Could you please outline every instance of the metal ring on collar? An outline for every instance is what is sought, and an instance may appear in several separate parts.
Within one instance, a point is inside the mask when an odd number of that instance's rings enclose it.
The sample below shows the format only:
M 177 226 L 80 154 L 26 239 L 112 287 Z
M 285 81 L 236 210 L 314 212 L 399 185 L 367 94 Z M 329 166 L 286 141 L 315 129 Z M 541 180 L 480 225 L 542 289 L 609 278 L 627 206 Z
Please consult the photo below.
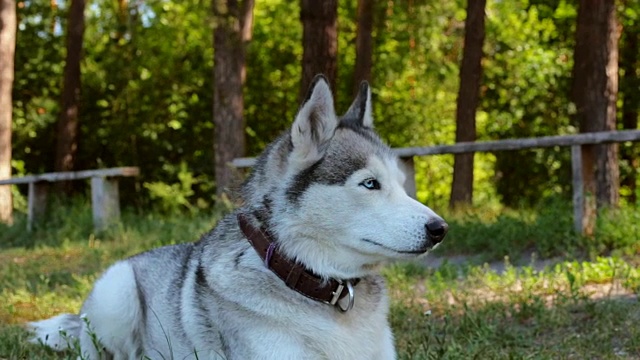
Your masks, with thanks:
M 345 313 L 352 309 L 354 305 L 355 293 L 352 283 L 349 281 L 345 281 L 347 287 L 348 293 L 348 303 L 346 307 L 347 308 L 342 308 L 339 303 L 339 302 L 335 305 L 339 308 L 341 312 Z

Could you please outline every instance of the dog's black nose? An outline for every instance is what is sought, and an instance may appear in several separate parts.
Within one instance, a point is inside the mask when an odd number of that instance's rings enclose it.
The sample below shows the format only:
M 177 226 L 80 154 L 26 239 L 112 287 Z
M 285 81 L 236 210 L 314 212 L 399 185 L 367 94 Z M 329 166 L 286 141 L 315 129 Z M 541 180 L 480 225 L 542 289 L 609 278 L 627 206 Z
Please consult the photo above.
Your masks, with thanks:
M 433 218 L 428 221 L 426 225 L 427 235 L 429 239 L 434 245 L 439 243 L 443 240 L 446 235 L 448 231 L 448 225 L 443 219 L 437 218 Z

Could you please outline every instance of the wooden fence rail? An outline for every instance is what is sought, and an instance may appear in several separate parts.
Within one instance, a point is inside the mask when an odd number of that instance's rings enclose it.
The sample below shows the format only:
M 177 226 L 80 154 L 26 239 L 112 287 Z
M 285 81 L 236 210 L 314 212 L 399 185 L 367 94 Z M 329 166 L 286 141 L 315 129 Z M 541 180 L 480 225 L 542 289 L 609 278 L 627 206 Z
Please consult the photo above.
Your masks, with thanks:
M 558 147 L 582 145 L 589 145 L 609 143 L 631 142 L 640 141 L 640 130 L 625 130 L 623 131 L 616 131 L 585 133 L 570 135 L 550 136 L 533 138 L 511 139 L 481 142 L 462 142 L 452 145 L 440 145 L 424 147 L 416 147 L 398 148 L 393 150 L 401 157 L 446 154 L 454 154 L 478 152 L 489 152 L 530 149 L 537 148 Z
M 586 204 L 585 200 L 583 175 L 582 146 L 611 143 L 634 142 L 640 141 L 640 130 L 625 130 L 623 131 L 616 131 L 585 133 L 570 135 L 551 136 L 534 138 L 510 139 L 481 142 L 463 142 L 450 145 L 444 145 L 398 148 L 393 149 L 405 162 L 408 172 L 405 187 L 408 193 L 415 197 L 416 188 L 415 183 L 415 171 L 413 167 L 413 156 L 419 156 L 484 152 L 510 151 L 552 147 L 571 147 L 574 220 L 574 230 L 583 235 L 593 220 L 585 218 L 596 212 L 590 211 L 585 211 Z M 238 168 L 251 167 L 255 162 L 255 158 L 238 158 L 233 160 L 232 165 Z

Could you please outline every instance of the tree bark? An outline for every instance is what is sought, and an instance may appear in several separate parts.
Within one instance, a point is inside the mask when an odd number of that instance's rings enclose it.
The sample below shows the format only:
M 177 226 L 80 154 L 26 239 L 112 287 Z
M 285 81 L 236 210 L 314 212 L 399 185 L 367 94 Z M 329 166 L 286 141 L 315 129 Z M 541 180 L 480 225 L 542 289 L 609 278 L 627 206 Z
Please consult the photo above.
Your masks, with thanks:
M 71 0 L 68 14 L 67 47 L 62 94 L 61 111 L 57 126 L 57 139 L 55 163 L 55 171 L 72 171 L 75 167 L 79 133 L 79 110 L 81 86 L 81 63 L 83 47 L 85 0 Z M 59 187 L 66 193 L 70 192 L 72 188 L 72 182 L 62 182 Z
M 129 0 L 117 0 L 117 14 L 116 14 L 118 22 L 118 26 L 116 34 L 116 37 L 118 41 L 122 40 L 127 32 L 129 27 Z
M 303 46 L 302 75 L 300 95 L 300 99 L 303 99 L 306 95 L 312 79 L 316 74 L 321 73 L 326 76 L 332 89 L 335 90 L 335 85 L 337 74 L 337 0 L 301 0 L 301 11 L 300 16 L 303 26 Z
M 11 139 L 12 133 L 12 89 L 14 77 L 14 61 L 17 25 L 16 8 L 16 4 L 14 0 L 0 0 L 0 179 L 11 178 L 11 169 L 12 147 Z M 0 186 L 0 222 L 12 224 L 13 219 L 13 208 L 11 190 L 10 185 Z
M 251 35 L 252 16 L 254 1 L 250 0 L 241 1 L 235 0 L 213 0 L 213 9 L 215 21 L 214 36 L 214 102 L 213 106 L 214 134 L 214 159 L 217 196 L 221 196 L 235 185 L 235 175 L 229 164 L 234 158 L 245 156 L 245 124 L 243 116 L 243 86 L 245 79 L 245 42 L 249 40 Z
M 460 70 L 460 86 L 458 94 L 456 118 L 456 142 L 468 142 L 476 140 L 476 114 L 479 98 L 479 91 L 482 74 L 481 60 L 483 54 L 482 50 L 485 33 L 485 0 L 468 0 L 467 7 L 467 16 L 465 22 L 465 36 L 462 62 Z M 467 154 L 455 154 L 454 170 L 450 201 L 450 208 L 463 204 L 471 204 L 473 189 L 473 173 L 474 153 Z
M 612 0 L 611 9 L 608 10 L 607 48 L 608 54 L 606 69 L 607 78 L 605 95 L 607 100 L 607 111 L 606 120 L 604 128 L 605 131 L 612 131 L 617 129 L 617 115 L 616 117 L 619 80 L 619 41 L 621 32 L 621 28 L 617 20 L 615 2 L 616 1 Z M 598 155 L 597 166 L 599 171 L 597 173 L 597 203 L 601 206 L 618 206 L 620 197 L 619 192 L 620 185 L 619 156 L 619 144 L 615 143 L 601 146 Z
M 353 97 L 357 95 L 360 87 L 359 86 L 362 81 L 367 81 L 371 83 L 372 62 L 373 50 L 373 39 L 372 35 L 373 27 L 373 6 L 374 0 L 358 0 L 357 17 L 356 52 L 356 59 L 354 71 L 354 76 Z
M 638 56 L 640 52 L 639 41 L 640 43 L 640 23 L 637 19 L 633 26 L 625 27 L 623 33 L 624 41 L 624 45 L 621 49 L 621 59 L 620 63 L 625 75 L 621 80 L 621 87 L 623 90 L 622 125 L 623 129 L 637 129 L 640 106 L 640 77 L 637 75 L 640 70 L 640 60 Z M 622 158 L 630 165 L 631 169 L 630 173 L 621 180 L 621 184 L 629 188 L 630 192 L 627 201 L 632 204 L 637 204 L 637 180 L 636 169 L 640 168 L 640 161 L 633 149 L 627 149 L 622 154 Z
M 576 115 L 581 132 L 616 130 L 616 105 L 618 86 L 618 41 L 620 32 L 616 19 L 615 0 L 580 0 L 578 10 L 573 74 L 572 97 L 576 107 Z M 618 144 L 583 146 L 583 168 L 586 193 L 595 195 L 597 207 L 618 205 L 619 196 Z M 587 213 L 594 213 L 595 209 L 587 209 Z

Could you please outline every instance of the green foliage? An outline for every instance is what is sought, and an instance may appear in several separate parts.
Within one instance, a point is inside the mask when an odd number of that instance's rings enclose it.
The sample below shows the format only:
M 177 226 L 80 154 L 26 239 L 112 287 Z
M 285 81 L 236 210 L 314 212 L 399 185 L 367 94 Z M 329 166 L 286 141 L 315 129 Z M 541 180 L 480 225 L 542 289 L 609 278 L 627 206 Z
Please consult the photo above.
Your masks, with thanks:
M 617 209 L 605 209 L 600 212 L 598 218 L 598 222 L 593 242 L 594 242 L 598 253 L 605 253 L 613 251 L 622 255 L 630 255 L 640 253 L 640 219 L 640 212 L 637 207 L 631 205 Z
M 185 163 L 181 163 L 179 171 L 177 175 L 178 179 L 177 183 L 170 184 L 163 182 L 152 182 L 144 183 L 144 186 L 149 192 L 151 199 L 162 212 L 167 213 L 178 213 L 182 210 L 186 210 L 193 215 L 199 209 L 208 207 L 208 202 L 201 198 L 198 198 L 194 205 L 191 200 L 194 194 L 194 188 L 201 180 L 196 178 L 188 170 Z
M 572 60 L 572 38 L 563 30 L 567 30 L 565 24 L 568 13 L 575 13 L 574 9 L 563 1 L 556 4 L 555 10 L 547 5 L 541 5 L 541 10 L 525 1 L 489 2 L 487 22 L 487 39 L 485 45 L 484 76 L 481 107 L 491 119 L 481 135 L 491 139 L 530 137 L 571 133 L 576 132 L 569 122 L 570 104 L 568 99 Z M 506 205 L 534 204 L 542 198 L 559 194 L 569 194 L 570 160 L 568 148 L 496 153 L 495 175 L 497 191 Z
M 81 162 L 84 167 L 124 165 L 141 166 L 142 181 L 158 182 L 178 177 L 182 170 L 177 164 L 186 163 L 196 179 L 212 169 L 211 78 L 213 55 L 211 44 L 208 5 L 199 0 L 178 2 L 153 1 L 142 3 L 131 3 L 126 11 L 128 18 L 119 19 L 113 2 L 103 2 L 99 12 L 88 14 L 86 39 L 95 39 L 83 69 L 84 81 L 83 113 L 92 120 L 81 122 L 86 144 L 93 144 L 83 149 Z M 198 188 L 194 188 L 193 195 L 202 195 Z
M 15 59 L 15 72 L 13 88 L 13 157 L 26 164 L 28 172 L 39 172 L 53 169 L 53 163 L 55 126 L 58 110 L 58 100 L 60 96 L 60 86 L 62 82 L 64 40 L 57 30 L 64 13 L 51 7 L 48 1 L 29 1 L 16 8 L 19 21 L 17 36 Z
M 300 90 L 302 47 L 302 30 L 299 19 L 299 2 L 293 1 L 268 0 L 255 2 L 253 37 L 247 48 L 247 72 L 245 96 L 245 115 L 247 126 L 247 154 L 255 155 L 263 149 L 291 124 L 298 109 L 299 103 L 298 95 Z
M 151 1 L 143 3 L 127 3 L 129 7 L 122 12 L 114 1 L 98 1 L 88 8 L 86 15 L 85 54 L 82 66 L 81 140 L 77 167 L 81 169 L 126 165 L 141 167 L 142 182 L 177 177 L 179 167 L 164 164 L 188 163 L 194 178 L 209 173 L 212 168 L 211 79 L 213 57 L 208 3 L 198 0 L 178 2 Z M 19 8 L 20 27 L 16 57 L 16 74 L 14 117 L 15 127 L 14 157 L 25 162 L 27 172 L 35 173 L 52 170 L 56 114 L 63 63 L 61 54 L 64 37 L 59 29 L 66 26 L 64 10 L 53 10 L 48 1 L 28 1 Z M 202 189 L 196 187 L 193 194 L 201 196 Z M 208 188 L 212 188 L 212 179 L 208 177 Z M 124 188 L 125 194 L 133 189 Z
M 87 8 L 84 57 L 82 65 L 81 139 L 77 167 L 82 169 L 126 165 L 140 166 L 142 175 L 136 183 L 122 187 L 125 202 L 140 207 L 179 191 L 177 207 L 209 203 L 213 182 L 212 66 L 213 58 L 210 3 L 203 0 L 127 2 L 127 8 L 120 9 L 116 1 L 96 0 Z M 458 70 L 462 54 L 466 1 L 438 2 L 417 0 L 376 2 L 374 9 L 373 89 L 375 125 L 383 138 L 395 147 L 447 144 L 454 142 Z M 488 1 L 480 109 L 476 117 L 479 140 L 564 134 L 576 132 L 569 118 L 573 110 L 568 99 L 576 5 L 565 0 Z M 66 16 L 65 2 L 54 8 L 49 0 L 20 1 L 18 8 L 19 24 L 14 91 L 14 158 L 25 166 L 17 174 L 52 171 L 57 114 L 62 79 Z M 248 155 L 256 155 L 290 125 L 299 106 L 302 29 L 298 1 L 266 0 L 255 3 L 253 37 L 248 45 L 245 108 Z M 568 196 L 569 150 L 553 149 L 476 155 L 474 193 L 474 205 L 503 203 L 510 206 L 531 205 L 547 197 Z M 336 98 L 338 112 L 345 111 L 352 97 L 355 56 L 356 1 L 339 3 L 338 76 Z M 447 206 L 452 178 L 452 155 L 416 158 L 418 199 L 439 210 Z M 620 19 L 627 30 L 637 26 L 636 0 L 620 6 Z M 626 162 L 622 167 L 623 176 L 637 170 Z M 621 80 L 623 95 L 635 92 Z M 187 173 L 194 181 L 175 180 Z
M 14 211 L 26 212 L 27 208 L 27 198 L 19 190 L 18 185 L 12 185 L 11 190 L 13 202 Z M 12 159 L 11 162 L 12 173 L 15 176 L 21 176 L 25 175 L 24 161 L 20 160 Z
M 461 2 L 434 2 L 417 1 L 413 2 L 392 2 L 388 4 L 379 3 L 376 11 L 374 35 L 373 88 L 375 126 L 383 138 L 393 147 L 412 146 L 424 146 L 450 143 L 454 142 L 455 124 L 455 111 L 458 82 L 458 62 L 463 33 L 464 13 Z M 452 177 L 453 156 L 433 156 L 415 159 L 418 198 L 436 209 L 444 208 L 448 202 Z

